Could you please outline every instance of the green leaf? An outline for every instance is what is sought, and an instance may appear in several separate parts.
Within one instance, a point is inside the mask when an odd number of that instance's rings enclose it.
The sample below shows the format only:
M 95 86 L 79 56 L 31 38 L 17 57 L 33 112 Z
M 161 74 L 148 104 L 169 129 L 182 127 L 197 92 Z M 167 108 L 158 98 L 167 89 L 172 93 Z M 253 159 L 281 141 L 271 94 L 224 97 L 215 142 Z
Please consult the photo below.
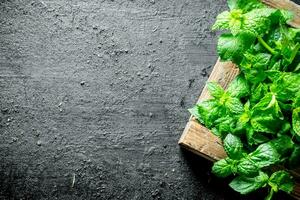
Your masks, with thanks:
M 289 156 L 288 164 L 289 162 L 289 167 L 293 169 L 300 167 L 300 146 L 298 145 L 296 146 L 295 146 L 290 157 Z
M 222 109 L 228 110 L 229 112 L 237 114 L 242 112 L 243 110 L 243 106 L 239 99 L 234 97 L 231 97 L 228 93 L 224 91 L 222 87 L 215 82 L 208 82 L 207 85 L 207 87 L 211 95 L 212 96 L 213 96 L 218 104 L 217 108 Z
M 251 98 L 251 103 L 258 103 L 265 95 L 268 91 L 268 86 L 267 84 L 259 83 L 257 87 L 254 87 L 251 91 L 251 95 L 250 100 Z
M 289 136 L 284 135 L 282 136 L 281 136 L 268 142 L 281 156 L 281 157 L 286 155 L 291 152 L 294 146 L 294 142 L 292 140 Z
M 239 74 L 229 85 L 227 91 L 230 95 L 230 96 L 240 98 L 248 96 L 250 93 L 250 88 L 248 83 L 245 78 L 242 74 Z
M 223 96 L 224 92 L 224 90 L 218 83 L 214 82 L 208 82 L 206 85 L 208 90 L 209 90 L 211 96 L 217 98 L 221 98 Z
M 199 112 L 198 107 L 196 104 L 195 106 L 187 110 L 190 112 L 191 116 L 192 115 L 202 123 L 203 123 L 203 120 L 201 120 L 201 116 Z
M 292 192 L 294 187 L 294 182 L 292 178 L 288 172 L 284 171 L 276 171 L 278 172 L 274 172 L 269 179 L 268 183 L 275 192 L 276 192 L 279 190 L 280 190 L 284 191 L 288 193 Z
M 217 18 L 216 22 L 213 27 L 213 29 L 230 29 L 232 34 L 235 35 L 242 32 L 248 32 L 257 36 L 261 36 L 265 34 L 270 28 L 272 24 L 278 22 L 284 16 L 276 10 L 271 8 L 263 7 L 257 8 L 245 13 L 241 9 L 237 9 L 237 6 L 234 6 L 232 2 L 229 2 L 229 6 L 233 8 L 230 12 L 226 11 L 220 14 Z
M 199 103 L 194 107 L 191 109 L 189 109 L 190 113 L 194 116 L 203 124 L 207 127 L 209 128 L 212 127 L 213 124 L 215 120 L 219 118 L 220 115 L 222 115 L 222 109 L 221 111 L 216 101 L 211 99 L 209 100 L 203 101 Z
M 236 9 L 241 9 L 245 12 L 247 12 L 253 9 L 258 8 L 262 8 L 267 7 L 262 3 L 260 2 L 262 1 L 256 0 L 250 0 L 244 1 L 246 0 L 228 0 L 227 2 L 229 7 L 231 10 Z
M 225 138 L 223 142 L 224 144 L 224 148 L 228 156 L 232 159 L 240 159 L 242 156 L 243 149 L 243 145 L 239 137 L 238 137 L 234 135 L 229 133 Z
M 246 128 L 246 134 L 247 142 L 251 147 L 253 144 L 257 144 L 255 140 L 256 140 L 257 137 L 254 136 L 256 133 L 253 129 L 251 125 L 247 125 Z
M 240 116 L 237 123 L 239 124 L 236 126 L 241 126 L 245 128 L 246 128 L 247 123 L 250 121 L 251 115 L 249 111 L 244 111 L 244 113 L 240 115 Z M 247 105 L 246 103 L 245 105 Z
M 267 94 L 266 94 L 264 98 L 262 98 L 260 102 L 256 104 L 253 108 L 254 111 L 265 111 L 269 109 L 274 109 L 275 113 L 279 112 L 280 111 L 276 109 L 281 109 L 276 105 L 278 105 L 277 103 L 276 96 L 273 94 L 269 93 Z
M 237 0 L 227 0 L 227 3 L 230 10 L 236 9 L 240 9 L 238 7 Z
M 221 138 L 224 138 L 230 131 L 231 133 L 236 123 L 236 119 L 234 117 L 227 115 L 223 117 L 221 117 L 215 121 L 215 126 L 213 131 L 215 135 L 216 135 Z
M 212 171 L 215 175 L 219 177 L 223 177 L 223 178 L 228 176 L 232 174 L 232 169 L 234 165 L 233 164 L 232 160 L 229 158 L 224 158 L 226 159 L 222 159 L 214 163 L 213 168 L 212 166 Z
M 295 133 L 299 136 L 300 136 L 300 107 L 297 107 L 299 108 L 295 108 L 293 111 L 292 118 L 292 126 Z
M 229 184 L 231 188 L 238 192 L 242 194 L 247 194 L 256 190 L 262 187 L 268 182 L 268 178 L 269 178 L 267 174 L 263 172 L 259 172 L 259 175 L 253 178 L 246 177 L 240 176 L 237 177 Z
M 225 103 L 225 107 L 228 108 L 231 113 L 237 114 L 241 114 L 244 110 L 243 105 L 239 99 L 234 97 L 231 97 L 229 96 L 224 103 Z
M 216 21 L 212 27 L 212 30 L 225 30 L 230 28 L 229 25 L 230 17 L 230 13 L 229 11 L 225 11 L 221 13 L 217 16 L 217 17 Z
M 284 24 L 293 19 L 294 15 L 291 11 L 285 10 L 278 10 L 279 13 L 280 11 L 280 21 L 283 25 Z
M 293 129 L 298 136 L 300 136 L 300 107 L 296 108 L 293 110 L 293 120 L 292 118 L 293 124 Z
M 276 11 L 275 9 L 269 8 L 258 8 L 260 9 L 256 9 L 252 10 L 244 15 L 244 25 L 242 29 L 242 30 L 250 32 L 256 35 L 257 36 L 261 36 L 265 34 L 270 28 L 272 24 L 272 22 L 271 15 L 275 13 Z
M 261 68 L 266 69 L 268 65 L 271 58 L 271 54 L 265 53 L 259 53 L 255 55 L 255 58 L 252 58 L 252 63 L 254 68 Z
M 250 11 L 246 13 L 243 13 L 243 10 L 234 8 L 230 12 L 226 11 L 218 15 L 216 22 L 213 26 L 213 30 L 218 29 L 224 30 L 225 29 L 229 29 L 234 36 L 242 32 L 248 32 L 257 36 L 261 36 L 265 34 L 270 28 L 275 18 L 279 21 L 280 16 L 281 18 L 280 12 L 275 13 L 277 10 L 269 8 L 257 8 Z M 234 7 L 233 2 L 229 2 L 229 6 L 233 8 Z
M 252 117 L 251 121 L 251 125 L 252 125 L 254 131 L 259 132 L 275 134 L 279 128 L 278 125 L 280 125 L 283 123 L 277 120 L 271 115 L 265 115 L 265 114 L 262 116 L 256 116 Z M 277 123 L 279 124 L 276 124 Z
M 271 93 L 268 93 L 257 104 L 253 107 L 251 116 L 252 116 L 251 120 L 251 124 L 254 130 L 258 132 L 272 133 L 274 134 L 278 132 L 276 131 L 279 131 L 281 127 L 284 122 L 281 120 L 284 118 L 275 95 Z
M 266 71 L 267 76 L 272 82 L 276 82 L 277 81 L 281 78 L 282 74 L 282 72 L 277 70 L 270 70 Z
M 255 151 L 249 154 L 249 159 L 250 159 L 255 163 L 257 167 L 261 168 L 269 166 L 276 163 L 280 161 L 280 156 L 276 150 L 271 144 L 265 143 L 260 145 L 259 145 Z
M 299 42 L 296 41 L 295 38 L 297 34 L 297 31 L 293 31 L 296 29 L 289 28 L 286 26 L 281 25 L 280 27 L 274 30 L 273 30 L 268 39 L 269 43 L 274 46 L 274 44 L 276 48 L 280 53 L 283 57 L 282 64 L 285 65 L 284 71 L 285 70 L 286 70 L 287 65 L 291 64 L 294 60 L 300 47 Z M 286 21 L 286 19 L 283 13 L 285 12 L 279 12 L 279 15 L 281 15 L 281 20 L 278 21 Z
M 237 10 L 232 10 L 230 13 L 229 23 L 229 27 L 231 31 L 231 32 L 233 35 L 237 35 L 240 31 L 241 33 L 241 28 L 243 24 L 244 20 L 244 16 L 242 12 L 242 10 L 236 9 Z
M 293 101 L 292 106 L 294 108 L 300 107 L 300 91 L 298 92 L 297 92 L 295 96 L 292 101 Z
M 255 164 L 253 161 L 246 159 L 242 159 L 237 166 L 237 173 L 240 175 L 245 176 L 252 177 L 258 174 L 259 169 Z
M 276 73 L 278 74 L 277 77 L 278 77 L 273 83 L 270 88 L 271 91 L 276 94 L 276 98 L 283 102 L 287 101 L 292 100 L 294 99 L 297 93 L 300 89 L 300 74 L 286 72 L 282 72 L 280 73 Z
M 271 70 L 280 70 L 281 68 L 281 62 L 279 61 L 275 63 L 274 63 L 270 69 Z
M 300 44 L 298 43 L 294 45 L 286 52 L 283 52 L 283 56 L 284 56 L 288 64 L 291 64 L 294 60 L 297 54 L 298 53 L 300 48 Z
M 236 9 L 231 11 L 230 12 L 226 11 L 223 12 L 217 16 L 217 19 L 215 23 L 212 28 L 214 30 L 226 30 L 230 29 L 233 35 L 235 35 L 239 33 L 243 22 L 244 21 L 243 17 L 244 18 L 242 11 L 243 10 Z
M 298 63 L 294 69 L 293 72 L 299 73 L 300 67 L 300 63 Z
M 254 145 L 258 145 L 260 144 L 265 143 L 270 140 L 269 139 L 269 138 L 264 135 L 264 134 L 259 132 L 255 132 L 252 127 L 250 128 L 248 128 L 246 133 L 247 141 L 250 146 Z
M 214 127 L 212 127 L 211 130 L 212 133 L 216 136 L 220 138 L 223 138 L 223 134 L 220 132 L 219 132 L 218 128 Z
M 248 69 L 252 68 L 253 69 L 257 69 L 266 70 L 269 64 L 271 58 L 271 54 L 265 53 L 260 53 L 254 54 L 247 52 L 244 55 L 245 60 L 243 60 L 243 62 L 241 64 L 244 69 Z
M 221 60 L 225 61 L 229 60 L 234 62 L 235 63 L 240 63 L 243 57 L 243 53 L 247 50 L 248 50 L 255 40 L 254 36 L 248 33 L 241 33 L 235 36 L 231 35 L 233 34 L 223 34 L 219 37 L 217 49 L 219 55 L 221 59 Z
M 282 126 L 278 133 L 278 135 L 283 135 L 287 133 L 291 130 L 291 124 L 287 121 L 285 121 Z
M 266 76 L 265 69 L 267 69 L 270 59 L 270 54 L 262 53 L 257 54 L 253 54 L 248 52 L 244 52 L 244 57 L 241 63 L 240 62 L 240 67 L 243 72 L 245 75 L 246 80 L 256 85 L 260 83 L 265 80 Z

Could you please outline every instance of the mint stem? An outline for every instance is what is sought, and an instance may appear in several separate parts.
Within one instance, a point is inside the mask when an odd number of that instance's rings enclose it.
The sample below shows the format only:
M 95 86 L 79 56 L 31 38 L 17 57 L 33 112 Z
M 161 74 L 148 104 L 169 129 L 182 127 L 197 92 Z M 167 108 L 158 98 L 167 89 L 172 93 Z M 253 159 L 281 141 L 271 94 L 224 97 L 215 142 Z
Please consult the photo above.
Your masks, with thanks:
M 258 36 L 258 40 L 271 54 L 275 55 L 276 54 L 275 50 L 268 45 L 262 38 L 263 37 Z
M 271 200 L 274 194 L 274 190 L 272 188 L 270 192 L 268 195 L 265 199 L 266 200 Z

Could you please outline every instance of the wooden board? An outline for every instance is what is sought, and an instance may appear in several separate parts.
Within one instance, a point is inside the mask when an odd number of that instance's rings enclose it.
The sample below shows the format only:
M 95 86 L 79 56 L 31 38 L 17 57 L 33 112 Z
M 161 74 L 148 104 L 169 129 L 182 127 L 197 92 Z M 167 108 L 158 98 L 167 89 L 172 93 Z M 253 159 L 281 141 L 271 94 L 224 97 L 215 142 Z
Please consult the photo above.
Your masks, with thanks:
M 216 136 L 212 134 L 209 130 L 198 122 L 194 117 L 190 117 L 190 119 L 186 126 L 182 135 L 178 143 L 183 147 L 209 160 L 214 161 L 224 158 L 226 154 L 223 148 L 221 140 Z M 226 89 L 228 85 L 234 78 L 239 72 L 239 71 L 233 63 L 229 62 L 221 62 L 218 60 L 213 69 L 208 81 L 215 81 L 219 83 L 222 87 Z M 288 23 L 294 27 L 300 28 L 300 6 L 288 0 L 261 0 L 266 4 L 272 7 L 277 8 L 289 10 L 294 13 L 294 19 Z M 198 102 L 210 98 L 208 90 L 205 85 L 199 98 Z M 292 194 L 296 199 L 300 199 L 300 182 L 297 182 L 296 186 Z M 299 171 L 293 171 L 291 172 L 295 177 L 300 177 Z

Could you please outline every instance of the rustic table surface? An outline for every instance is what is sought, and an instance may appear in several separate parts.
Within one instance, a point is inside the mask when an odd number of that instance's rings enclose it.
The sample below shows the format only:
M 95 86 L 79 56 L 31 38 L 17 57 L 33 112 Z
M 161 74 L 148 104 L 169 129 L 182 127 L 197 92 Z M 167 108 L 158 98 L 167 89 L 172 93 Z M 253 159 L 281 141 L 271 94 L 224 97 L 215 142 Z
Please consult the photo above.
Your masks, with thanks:
M 211 162 L 180 149 L 177 142 L 189 117 L 187 109 L 195 103 L 217 58 L 216 49 L 217 34 L 209 30 L 217 14 L 227 8 L 225 0 L 212 1 L 208 0 L 77 0 L 70 1 L 56 0 L 0 0 L 0 199 L 57 199 L 61 200 L 94 199 L 201 199 L 257 199 L 260 194 L 245 197 L 241 197 L 229 188 L 226 181 L 213 177 L 210 172 Z M 290 199 L 287 195 L 281 194 L 278 199 Z

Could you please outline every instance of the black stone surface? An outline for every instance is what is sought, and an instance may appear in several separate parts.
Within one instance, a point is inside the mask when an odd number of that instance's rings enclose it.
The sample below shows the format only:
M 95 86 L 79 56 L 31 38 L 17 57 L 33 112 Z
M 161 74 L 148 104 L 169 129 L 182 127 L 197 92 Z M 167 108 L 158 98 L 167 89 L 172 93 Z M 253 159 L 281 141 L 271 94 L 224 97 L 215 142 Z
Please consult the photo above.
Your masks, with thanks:
M 240 196 L 227 187 L 228 180 L 217 179 L 210 174 L 211 163 L 199 157 L 180 149 L 177 142 L 189 117 L 187 109 L 195 103 L 217 58 L 215 46 L 217 35 L 209 30 L 218 12 L 226 9 L 225 0 L 212 1 L 208 0 L 32 0 L 0 0 L 0 199 L 68 200 L 87 199 L 181 199 L 199 199 L 203 200 L 222 199 L 258 199 L 266 194 L 262 192 L 245 197 Z M 281 194 L 277 199 L 289 199 L 287 195 Z

